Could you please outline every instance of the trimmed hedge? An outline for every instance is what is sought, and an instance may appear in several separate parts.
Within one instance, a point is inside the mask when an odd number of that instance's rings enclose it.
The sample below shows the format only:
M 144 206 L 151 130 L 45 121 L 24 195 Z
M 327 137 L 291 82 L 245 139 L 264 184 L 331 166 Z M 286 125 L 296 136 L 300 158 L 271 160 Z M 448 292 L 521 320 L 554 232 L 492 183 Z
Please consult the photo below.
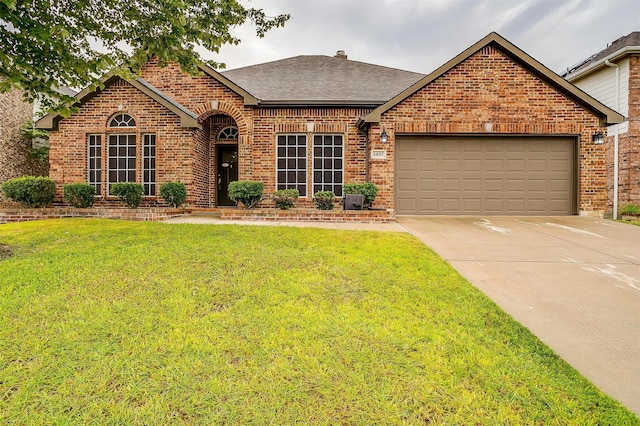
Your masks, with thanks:
M 166 203 L 173 207 L 177 208 L 185 202 L 187 195 L 186 187 L 184 183 L 178 182 L 166 182 L 161 184 L 159 190 L 161 196 Z
M 65 202 L 70 203 L 73 207 L 80 208 L 89 208 L 93 206 L 96 193 L 94 187 L 86 183 L 75 183 L 63 185 L 63 198 Z
M 262 199 L 264 190 L 264 185 L 262 182 L 252 181 L 236 181 L 229 184 L 228 191 L 229 198 L 236 203 L 241 203 L 248 209 L 254 209 Z
M 372 183 L 369 182 L 365 183 L 348 183 L 344 184 L 343 190 L 345 194 L 354 194 L 363 195 L 364 199 L 364 203 L 363 208 L 368 209 L 370 208 L 378 193 L 378 189 L 376 185 Z
M 113 183 L 110 190 L 110 195 L 117 196 L 122 202 L 123 200 L 128 207 L 134 209 L 140 206 L 143 196 L 144 192 L 144 188 L 141 184 L 131 183 Z
M 30 176 L 23 176 L 5 181 L 2 185 L 3 192 L 7 198 L 21 203 L 24 207 L 33 208 L 45 207 L 52 202 L 55 196 L 55 183 L 51 178 L 39 176 L 38 177 Z
M 282 210 L 287 210 L 294 206 L 295 202 L 299 197 L 299 191 L 296 189 L 285 189 L 273 192 L 273 199 L 275 203 L 276 207 Z
M 333 202 L 335 198 L 334 192 L 330 191 L 319 191 L 314 194 L 314 199 L 317 209 L 322 210 L 333 210 L 334 206 Z

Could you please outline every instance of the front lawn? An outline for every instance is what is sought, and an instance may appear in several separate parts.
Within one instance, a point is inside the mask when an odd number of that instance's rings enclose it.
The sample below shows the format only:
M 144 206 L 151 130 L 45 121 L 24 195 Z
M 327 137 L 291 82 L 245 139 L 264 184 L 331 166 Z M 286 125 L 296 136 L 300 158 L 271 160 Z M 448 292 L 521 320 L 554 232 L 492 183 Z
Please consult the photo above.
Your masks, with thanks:
M 485 424 L 629 425 L 639 423 L 633 414 L 599 391 L 413 237 L 403 234 L 248 226 L 180 225 L 67 219 L 0 226 L 0 353 L 0 424 L 202 424 Z

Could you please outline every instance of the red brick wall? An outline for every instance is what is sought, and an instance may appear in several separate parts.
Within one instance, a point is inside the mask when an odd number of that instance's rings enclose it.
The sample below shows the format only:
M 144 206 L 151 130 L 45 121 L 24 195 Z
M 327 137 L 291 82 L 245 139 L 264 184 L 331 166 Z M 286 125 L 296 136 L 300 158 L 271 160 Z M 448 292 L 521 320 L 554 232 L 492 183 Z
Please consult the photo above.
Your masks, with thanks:
M 314 134 L 343 134 L 345 143 L 344 182 L 365 182 L 366 136 L 358 131 L 356 123 L 359 118 L 371 111 L 367 109 L 344 108 L 339 109 L 327 108 L 306 108 L 268 109 L 257 109 L 254 113 L 254 125 L 252 162 L 253 168 L 252 179 L 264 182 L 265 186 L 265 194 L 273 193 L 275 189 L 276 175 L 276 135 L 298 133 L 307 135 L 308 152 L 307 165 L 307 188 L 308 196 L 307 200 L 300 200 L 300 205 L 311 205 L 312 187 L 312 139 Z M 239 165 L 242 171 L 243 163 Z
M 180 127 L 180 118 L 123 80 L 118 80 L 83 105 L 80 111 L 60 121 L 58 129 L 50 132 L 50 177 L 55 180 L 58 186 L 58 202 L 62 198 L 62 184 L 87 181 L 87 134 L 102 134 L 103 191 L 102 196 L 106 198 L 107 135 L 114 133 L 133 133 L 129 129 L 107 129 L 108 120 L 117 113 L 128 113 L 136 120 L 137 150 L 138 157 L 137 172 L 137 181 L 141 182 L 142 159 L 141 155 L 142 133 L 156 133 L 156 157 L 157 167 L 156 180 L 158 184 L 168 181 L 180 181 L 186 184 L 188 193 L 193 194 L 193 130 Z
M 629 59 L 629 95 L 628 132 L 619 134 L 619 207 L 630 202 L 640 204 L 640 55 L 631 55 Z M 610 171 L 608 188 L 610 189 L 610 206 L 613 206 L 613 163 L 614 137 L 607 137 L 607 145 L 610 151 Z
M 533 134 L 577 135 L 579 139 L 579 211 L 584 212 L 603 212 L 607 205 L 606 180 L 606 150 L 603 145 L 598 146 L 591 144 L 591 136 L 599 127 L 598 118 L 558 92 L 513 61 L 498 49 L 491 47 L 485 47 L 454 68 L 391 109 L 383 115 L 379 126 L 373 127 L 371 131 L 372 148 L 388 149 L 387 160 L 371 162 L 371 181 L 381 187 L 377 201 L 388 207 L 394 207 L 394 137 L 396 133 L 410 133 Z M 389 136 L 389 144 L 381 145 L 379 141 L 380 126 L 384 126 Z

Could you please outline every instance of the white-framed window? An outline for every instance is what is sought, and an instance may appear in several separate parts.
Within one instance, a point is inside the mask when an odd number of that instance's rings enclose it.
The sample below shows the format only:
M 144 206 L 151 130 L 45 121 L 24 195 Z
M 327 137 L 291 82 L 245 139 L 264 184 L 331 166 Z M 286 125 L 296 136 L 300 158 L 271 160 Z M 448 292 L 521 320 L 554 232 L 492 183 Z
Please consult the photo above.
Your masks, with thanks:
M 276 153 L 277 168 L 276 175 L 276 189 L 298 189 L 300 197 L 307 197 L 307 136 L 304 134 L 277 134 Z
M 88 170 L 87 178 L 88 184 L 94 187 L 97 195 L 100 196 L 102 187 L 102 163 L 101 159 L 102 145 L 102 135 L 96 134 L 88 134 L 87 149 L 87 157 L 88 163 L 87 172 Z
M 156 192 L 156 138 L 155 134 L 143 134 L 143 172 L 142 176 L 143 180 L 142 182 L 144 189 L 144 196 L 155 196 Z
M 320 191 L 331 191 L 340 198 L 343 194 L 344 158 L 344 137 L 340 134 L 316 134 L 313 138 L 313 193 Z
M 130 115 L 125 113 L 119 113 L 112 117 L 109 123 L 108 127 L 135 127 L 136 125 L 134 118 Z
M 111 184 L 121 182 L 136 182 L 136 134 L 110 134 L 108 137 L 108 174 L 109 194 L 110 192 Z
M 238 140 L 238 131 L 237 127 L 233 126 L 230 126 L 223 128 L 218 134 L 217 140 Z

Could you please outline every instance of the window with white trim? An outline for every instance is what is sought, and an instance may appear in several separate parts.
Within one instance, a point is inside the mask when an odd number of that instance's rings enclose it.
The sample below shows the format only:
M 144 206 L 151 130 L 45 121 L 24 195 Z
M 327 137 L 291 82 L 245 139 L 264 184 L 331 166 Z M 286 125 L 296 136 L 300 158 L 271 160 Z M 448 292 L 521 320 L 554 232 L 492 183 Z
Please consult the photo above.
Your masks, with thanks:
M 102 180 L 102 164 L 101 160 L 102 144 L 102 136 L 100 135 L 92 134 L 88 136 L 88 168 L 87 166 L 88 173 L 87 178 L 88 184 L 94 187 L 97 195 L 101 196 Z
M 144 196 L 154 196 L 156 193 L 156 138 L 155 134 L 143 134 L 143 177 Z
M 332 191 L 335 195 L 339 197 L 343 195 L 344 151 L 344 146 L 343 135 L 339 134 L 315 134 L 313 140 L 313 193 L 320 191 Z
M 135 127 L 136 125 L 135 121 L 131 115 L 124 113 L 119 113 L 112 117 L 109 123 L 109 127 Z
M 110 192 L 111 184 L 121 182 L 136 182 L 136 134 L 112 134 L 108 136 L 108 174 L 109 194 Z
M 277 136 L 276 157 L 277 165 L 276 190 L 287 189 L 298 189 L 300 197 L 307 197 L 307 138 L 305 134 L 281 134 Z
M 238 140 L 238 131 L 237 127 L 233 126 L 229 126 L 222 129 L 218 134 L 217 140 Z

